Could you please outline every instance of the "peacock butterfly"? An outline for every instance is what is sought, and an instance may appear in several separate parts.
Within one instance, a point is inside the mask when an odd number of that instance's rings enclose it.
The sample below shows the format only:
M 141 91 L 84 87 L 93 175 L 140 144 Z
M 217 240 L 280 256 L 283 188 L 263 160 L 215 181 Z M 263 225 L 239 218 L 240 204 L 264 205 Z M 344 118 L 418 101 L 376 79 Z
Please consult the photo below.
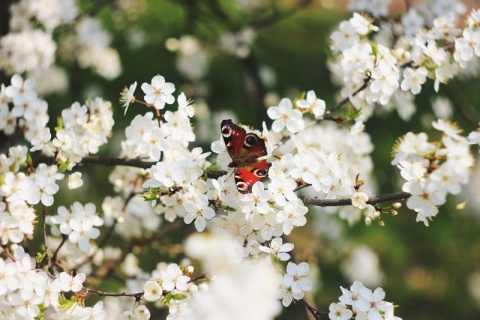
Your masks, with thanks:
M 258 159 L 268 154 L 267 152 L 264 140 L 254 133 L 248 133 L 242 128 L 236 125 L 230 119 L 221 121 L 221 130 L 223 138 L 232 161 L 228 166 L 230 168 L 235 168 L 235 180 L 238 191 L 243 194 L 251 192 L 252 186 L 261 179 L 267 176 L 270 164 L 264 159 Z

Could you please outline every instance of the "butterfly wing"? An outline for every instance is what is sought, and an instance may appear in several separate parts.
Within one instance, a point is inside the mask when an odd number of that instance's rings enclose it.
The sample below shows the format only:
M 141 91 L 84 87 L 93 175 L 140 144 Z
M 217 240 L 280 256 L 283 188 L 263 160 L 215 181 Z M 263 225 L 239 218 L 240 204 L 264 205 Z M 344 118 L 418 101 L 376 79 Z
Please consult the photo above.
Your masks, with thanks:
M 221 124 L 221 130 L 224 141 L 227 148 L 228 152 L 233 160 L 240 156 L 243 150 L 243 145 L 246 135 L 246 131 L 242 128 L 236 125 L 229 119 L 227 120 L 223 120 Z
M 260 160 L 256 159 L 259 161 L 251 165 L 243 167 L 238 167 L 235 172 L 235 179 L 237 190 L 241 193 L 247 193 L 251 192 L 252 186 L 261 179 L 267 177 L 268 169 L 270 165 L 266 160 Z
M 230 120 L 222 120 L 221 127 L 222 135 L 228 151 L 233 161 L 229 165 L 230 168 L 236 168 L 235 175 L 235 180 L 238 191 L 242 193 L 249 193 L 254 183 L 267 176 L 268 169 L 269 165 L 265 159 L 257 159 L 267 154 L 265 143 L 259 136 L 253 133 L 248 133 L 242 128 L 236 125 Z

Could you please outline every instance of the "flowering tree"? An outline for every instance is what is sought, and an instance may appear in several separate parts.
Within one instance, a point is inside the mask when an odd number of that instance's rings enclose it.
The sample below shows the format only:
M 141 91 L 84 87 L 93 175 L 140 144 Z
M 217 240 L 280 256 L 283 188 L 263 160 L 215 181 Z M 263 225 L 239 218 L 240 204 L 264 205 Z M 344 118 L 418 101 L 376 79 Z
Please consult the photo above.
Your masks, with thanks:
M 0 160 L 0 231 L 2 246 L 0 257 L 0 315 L 12 319 L 146 319 L 163 317 L 169 319 L 267 319 L 305 312 L 315 319 L 399 319 L 403 307 L 388 301 L 380 284 L 388 285 L 375 252 L 365 245 L 342 242 L 340 228 L 348 226 L 365 229 L 396 224 L 399 210 L 406 215 L 406 225 L 416 224 L 407 213 L 412 211 L 427 235 L 449 195 L 462 195 L 475 169 L 474 146 L 480 143 L 480 134 L 476 130 L 478 116 L 458 91 L 450 91 L 457 109 L 468 116 L 463 121 L 467 134 L 454 120 L 450 100 L 435 98 L 433 114 L 414 99 L 437 93 L 457 78 L 468 79 L 477 75 L 480 58 L 480 11 L 456 1 L 430 0 L 414 5 L 405 0 L 399 12 L 390 12 L 391 1 L 348 1 L 349 17 L 337 24 L 329 36 L 327 65 L 339 94 L 335 96 L 308 88 L 282 98 L 274 94 L 274 70 L 262 68 L 254 54 L 256 33 L 261 30 L 319 5 L 304 0 L 289 8 L 265 1 L 154 3 L 123 0 L 109 7 L 101 20 L 97 4 L 80 4 L 73 0 L 23 0 L 13 3 L 3 2 L 2 21 L 9 21 L 0 38 L 0 67 L 3 75 L 0 90 L 0 127 L 2 138 Z M 185 85 L 166 77 L 171 65 L 148 66 L 148 81 L 140 81 L 144 74 L 121 92 L 120 104 L 91 94 L 79 102 L 67 94 L 67 108 L 58 108 L 62 91 L 75 95 L 74 87 L 87 69 L 98 78 L 114 81 L 128 64 L 115 46 L 114 34 L 123 35 L 137 51 L 156 37 L 130 25 L 159 7 L 198 25 L 180 38 L 169 37 L 175 22 L 159 22 L 167 50 L 175 53 L 176 67 Z M 208 71 L 223 51 L 237 59 L 246 76 L 245 97 L 252 108 L 244 111 L 259 130 L 229 122 L 228 131 L 220 128 L 222 120 L 236 117 L 231 113 L 208 108 Z M 388 131 L 378 119 L 395 109 L 401 119 L 415 128 L 415 111 L 427 118 L 424 131 L 402 127 L 403 133 L 387 142 L 393 154 L 387 163 L 398 172 L 399 183 L 382 184 L 382 175 L 374 169 L 373 140 L 368 126 L 376 121 Z M 317 260 L 343 258 L 342 270 L 349 284 L 336 283 L 338 302 L 313 299 L 322 292 Z M 313 232 L 325 248 L 309 255 L 302 246 L 302 232 Z M 418 279 L 430 279 L 420 267 L 407 277 L 407 286 Z M 102 171 L 110 166 L 108 192 L 103 191 Z M 472 295 L 478 294 L 480 276 L 472 274 Z M 266 168 L 255 168 L 256 162 L 267 160 Z M 252 178 L 248 179 L 239 171 L 247 167 Z M 222 81 L 234 76 L 224 69 Z M 392 291 L 388 299 L 394 300 L 401 293 Z M 254 151 L 253 144 L 260 141 L 260 150 Z M 222 91 L 209 93 L 222 98 Z M 293 63 L 283 57 L 282 64 Z

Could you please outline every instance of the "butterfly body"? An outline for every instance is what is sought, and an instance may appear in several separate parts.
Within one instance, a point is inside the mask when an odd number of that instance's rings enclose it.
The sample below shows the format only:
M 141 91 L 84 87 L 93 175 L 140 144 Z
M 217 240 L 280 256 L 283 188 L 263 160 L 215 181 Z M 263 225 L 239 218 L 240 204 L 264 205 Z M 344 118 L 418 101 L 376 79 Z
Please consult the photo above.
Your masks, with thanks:
M 261 179 L 267 176 L 269 165 L 265 159 L 259 159 L 267 154 L 265 143 L 259 136 L 253 133 L 248 133 L 242 128 L 236 125 L 230 120 L 223 120 L 221 124 L 221 129 L 223 138 L 232 161 L 228 166 L 230 168 L 235 168 L 235 180 L 237 188 L 240 193 L 246 193 L 250 192 L 253 185 Z

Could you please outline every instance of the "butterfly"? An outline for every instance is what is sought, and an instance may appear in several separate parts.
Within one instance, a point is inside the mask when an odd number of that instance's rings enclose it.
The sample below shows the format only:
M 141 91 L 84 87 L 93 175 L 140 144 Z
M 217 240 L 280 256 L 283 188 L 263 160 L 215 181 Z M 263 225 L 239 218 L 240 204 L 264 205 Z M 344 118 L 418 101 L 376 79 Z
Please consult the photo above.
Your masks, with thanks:
M 251 192 L 252 186 L 261 179 L 266 177 L 268 173 L 268 169 L 270 165 L 265 159 L 258 159 L 268 154 L 267 152 L 264 140 L 254 133 L 248 133 L 242 128 L 238 126 L 229 119 L 221 122 L 221 130 L 224 141 L 232 161 L 228 166 L 230 168 L 235 168 L 235 181 L 238 191 L 243 194 Z

